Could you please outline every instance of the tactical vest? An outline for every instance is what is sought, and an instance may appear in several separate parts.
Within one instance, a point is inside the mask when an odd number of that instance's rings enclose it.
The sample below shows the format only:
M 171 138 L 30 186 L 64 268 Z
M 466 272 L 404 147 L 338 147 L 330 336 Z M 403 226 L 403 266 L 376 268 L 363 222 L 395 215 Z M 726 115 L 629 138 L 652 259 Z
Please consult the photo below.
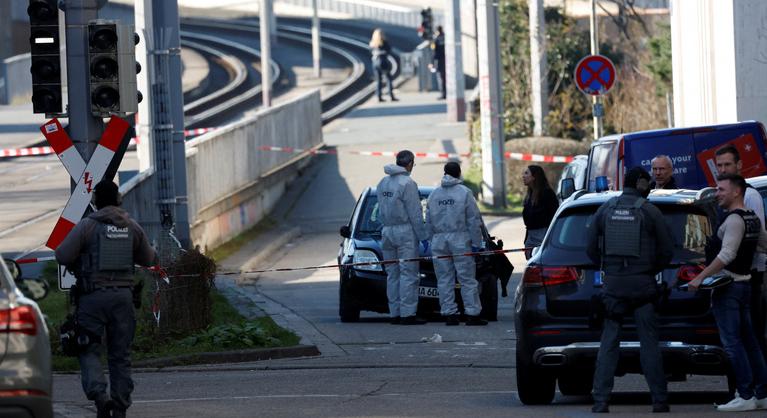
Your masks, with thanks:
M 133 233 L 129 226 L 121 227 L 110 224 L 98 222 L 88 240 L 88 244 L 81 256 L 77 277 L 82 281 L 86 292 L 98 287 L 132 287 L 134 269 L 133 254 Z
M 736 209 L 729 212 L 722 221 L 723 224 L 727 217 L 734 214 L 738 215 L 743 219 L 745 226 L 745 231 L 735 258 L 732 262 L 724 268 L 730 272 L 742 275 L 750 274 L 752 262 L 758 243 L 761 229 L 761 223 L 759 218 L 754 212 L 741 209 Z
M 607 208 L 605 215 L 603 254 L 607 256 L 614 256 L 628 258 L 638 258 L 641 250 L 642 220 L 641 207 L 646 201 L 646 199 L 639 197 L 631 204 L 622 203 L 620 198 L 614 198 L 607 203 Z

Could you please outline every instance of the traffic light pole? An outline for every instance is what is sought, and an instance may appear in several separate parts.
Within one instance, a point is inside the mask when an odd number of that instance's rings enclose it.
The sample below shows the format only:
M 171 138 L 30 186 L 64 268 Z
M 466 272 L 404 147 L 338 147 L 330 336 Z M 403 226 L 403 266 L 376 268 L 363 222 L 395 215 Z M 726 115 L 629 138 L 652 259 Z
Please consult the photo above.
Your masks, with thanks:
M 66 0 L 64 4 L 65 8 L 66 36 L 68 99 L 67 111 L 69 121 L 66 129 L 76 148 L 85 161 L 89 161 L 104 130 L 104 125 L 101 118 L 91 114 L 89 79 L 90 76 L 88 50 L 89 41 L 88 36 L 88 22 L 98 18 L 98 9 L 105 4 L 107 0 Z M 75 183 L 71 182 L 74 190 Z

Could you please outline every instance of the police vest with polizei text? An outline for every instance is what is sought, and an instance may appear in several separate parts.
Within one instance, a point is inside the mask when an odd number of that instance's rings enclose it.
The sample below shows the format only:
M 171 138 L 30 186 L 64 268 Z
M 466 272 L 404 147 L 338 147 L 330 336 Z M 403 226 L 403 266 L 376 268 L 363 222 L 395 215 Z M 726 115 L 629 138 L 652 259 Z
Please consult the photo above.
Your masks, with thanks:
M 134 268 L 133 255 L 133 233 L 128 225 L 123 227 L 99 222 L 88 239 L 88 245 L 85 252 L 80 257 L 81 264 L 78 278 L 91 281 L 93 285 L 124 287 L 132 286 Z
M 735 259 L 725 267 L 726 270 L 736 274 L 745 275 L 750 273 L 753 257 L 757 247 L 762 226 L 759 218 L 753 211 L 740 209 L 735 209 L 727 213 L 722 221 L 723 224 L 727 217 L 734 214 L 738 215 L 743 219 L 745 226 L 744 234 L 737 252 Z
M 622 203 L 626 201 L 617 197 L 610 200 L 607 204 L 604 232 L 603 254 L 607 256 L 613 256 L 627 258 L 638 258 L 640 253 L 641 246 L 642 224 L 642 219 L 641 206 L 646 202 L 646 198 L 638 197 L 632 204 Z

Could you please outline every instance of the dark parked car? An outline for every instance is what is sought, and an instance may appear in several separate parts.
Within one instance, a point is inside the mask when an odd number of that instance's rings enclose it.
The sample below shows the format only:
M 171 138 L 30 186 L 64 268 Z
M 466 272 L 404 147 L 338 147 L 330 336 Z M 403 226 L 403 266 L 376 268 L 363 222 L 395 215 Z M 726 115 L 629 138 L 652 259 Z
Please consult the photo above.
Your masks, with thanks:
M 338 257 L 339 264 L 379 261 L 383 259 L 381 247 L 381 232 L 382 226 L 378 217 L 378 201 L 375 188 L 367 188 L 358 200 L 348 225 L 341 227 L 340 235 L 344 237 Z M 340 267 L 339 306 L 339 314 L 342 322 L 353 322 L 359 320 L 361 310 L 388 313 L 388 306 L 386 294 L 386 274 L 380 264 L 366 266 Z M 477 278 L 479 285 L 482 308 L 481 317 L 493 321 L 497 320 L 498 290 L 498 279 L 505 288 L 513 268 L 504 254 L 475 256 L 477 267 Z M 420 261 L 420 275 L 418 311 L 420 315 L 427 316 L 439 311 L 438 289 L 432 261 Z M 490 236 L 483 223 L 482 232 L 487 249 L 502 249 L 503 243 Z M 435 188 L 419 187 L 422 204 L 425 207 L 428 196 Z M 456 302 L 461 306 L 460 292 L 456 288 Z
M 586 254 L 586 227 L 599 206 L 618 193 L 587 194 L 563 203 L 556 215 L 541 246 L 535 251 L 516 290 L 514 305 L 517 338 L 516 363 L 518 394 L 524 404 L 547 404 L 553 400 L 557 381 L 562 395 L 588 395 L 591 391 L 601 332 L 600 328 L 598 295 L 600 291 L 599 266 L 594 266 Z M 660 343 L 666 371 L 672 381 L 683 381 L 688 374 L 725 375 L 728 371 L 726 355 L 721 346 L 717 329 L 710 311 L 710 290 L 686 293 L 678 286 L 692 280 L 703 268 L 707 238 L 711 235 L 716 216 L 713 197 L 710 189 L 699 192 L 682 190 L 657 190 L 648 197 L 663 213 L 673 236 L 675 249 L 672 264 L 656 277 L 663 295 L 657 303 Z M 620 349 L 621 353 L 617 374 L 640 373 L 639 342 L 633 319 L 626 316 Z

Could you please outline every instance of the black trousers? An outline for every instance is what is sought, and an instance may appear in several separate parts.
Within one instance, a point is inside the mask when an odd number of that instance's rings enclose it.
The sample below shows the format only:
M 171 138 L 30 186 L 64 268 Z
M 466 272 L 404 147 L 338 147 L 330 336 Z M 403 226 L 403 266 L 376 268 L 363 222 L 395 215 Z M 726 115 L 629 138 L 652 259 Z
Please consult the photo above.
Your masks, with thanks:
M 751 284 L 751 316 L 753 329 L 762 352 L 765 356 L 767 362 L 767 343 L 765 334 L 767 333 L 766 324 L 767 326 L 767 307 L 763 290 L 764 272 L 759 272 L 752 269 L 750 282 Z

